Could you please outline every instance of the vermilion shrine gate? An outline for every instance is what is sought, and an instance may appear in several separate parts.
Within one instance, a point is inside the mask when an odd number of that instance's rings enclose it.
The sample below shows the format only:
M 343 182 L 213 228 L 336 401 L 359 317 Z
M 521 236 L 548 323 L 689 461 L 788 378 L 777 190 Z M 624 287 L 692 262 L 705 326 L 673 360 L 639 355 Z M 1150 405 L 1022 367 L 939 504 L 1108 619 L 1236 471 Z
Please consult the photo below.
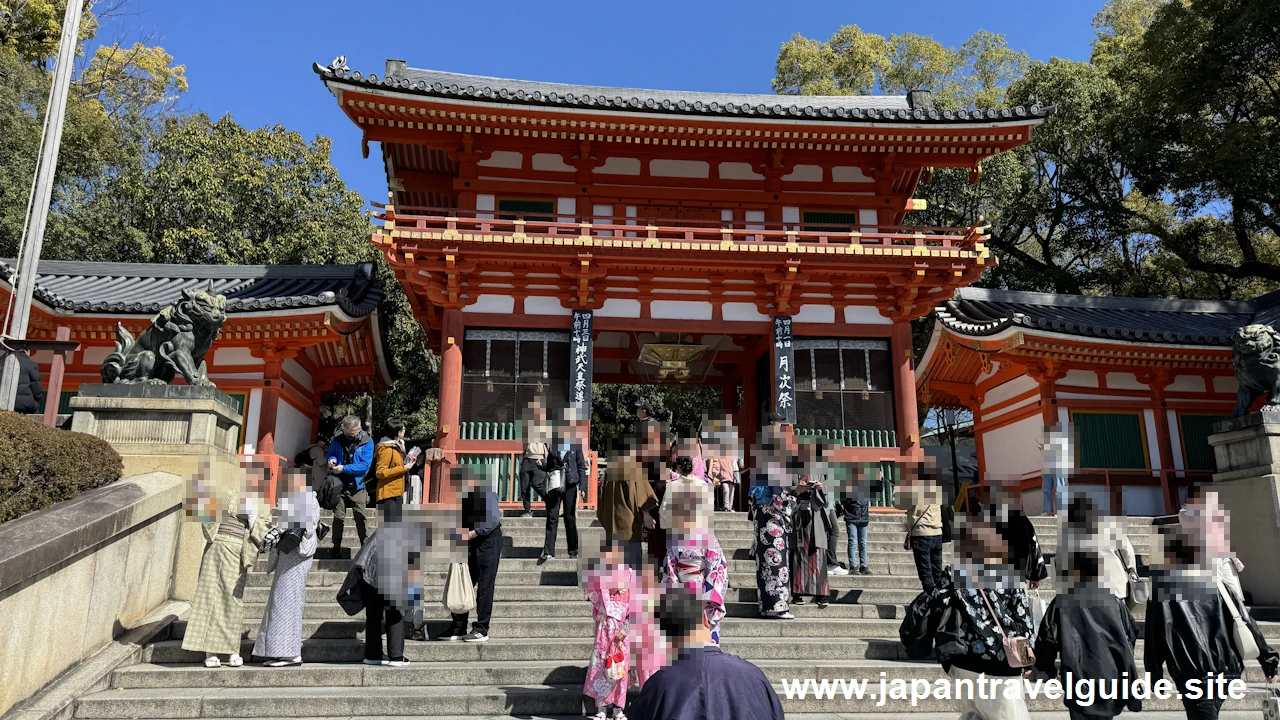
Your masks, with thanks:
M 461 460 L 520 452 L 512 427 L 526 401 L 541 394 L 553 409 L 569 404 L 571 328 L 591 322 L 588 376 L 598 383 L 699 382 L 720 387 L 749 443 L 767 412 L 777 409 L 802 432 L 841 438 L 851 462 L 920 460 L 910 324 L 995 263 L 984 243 L 984 228 L 903 227 L 906 213 L 925 207 L 912 193 L 938 167 L 969 168 L 975 182 L 983 159 L 1025 143 L 1054 108 L 1035 106 L 986 111 L 939 111 L 923 91 L 904 96 L 811 97 L 651 91 L 507 80 L 414 69 L 392 60 L 383 78 L 351 71 L 342 63 L 314 69 L 362 134 L 363 147 L 379 142 L 390 189 L 383 230 L 374 235 L 442 358 L 438 446 Z M 789 357 L 774 336 L 775 318 L 793 334 Z M 746 401 L 737 411 L 738 387 Z

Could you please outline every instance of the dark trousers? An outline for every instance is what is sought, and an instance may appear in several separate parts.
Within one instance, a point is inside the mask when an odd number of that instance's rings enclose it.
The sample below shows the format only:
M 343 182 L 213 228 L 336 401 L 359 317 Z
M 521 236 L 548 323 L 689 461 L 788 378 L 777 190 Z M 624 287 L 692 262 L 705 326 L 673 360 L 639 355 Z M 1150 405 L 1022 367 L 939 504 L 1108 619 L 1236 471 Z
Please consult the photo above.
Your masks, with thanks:
M 568 550 L 569 554 L 576 554 L 578 550 L 578 536 L 576 524 L 576 508 L 578 497 L 578 488 L 576 485 L 546 493 L 544 497 L 547 516 L 543 553 L 554 556 L 561 510 L 562 506 Z
M 537 461 L 531 458 L 522 458 L 519 471 L 520 487 L 520 498 L 523 504 L 523 509 L 526 513 L 531 512 L 532 507 L 531 502 L 532 494 L 535 490 L 539 497 L 545 498 L 545 472 L 537 466 Z
M 383 524 L 394 522 L 399 522 L 402 520 L 403 502 L 403 496 L 398 496 L 387 498 L 378 502 L 378 507 L 380 511 L 380 519 Z
M 936 586 L 944 584 L 941 535 L 935 536 L 919 536 L 911 538 L 911 547 L 918 575 L 924 591 L 930 591 Z
M 332 529 L 333 545 L 335 549 L 341 548 L 346 516 L 350 512 L 354 517 L 356 531 L 362 547 L 366 541 L 366 508 L 368 501 L 368 493 L 364 488 L 352 494 L 349 488 L 344 490 L 341 501 L 333 511 L 333 525 Z
M 1183 702 L 1185 714 L 1188 720 L 1217 720 L 1222 706 L 1224 702 L 1222 699 L 1208 700 L 1203 699 L 1194 701 L 1184 699 Z
M 361 582 L 366 618 L 365 659 L 374 660 L 382 660 L 382 636 L 385 631 L 387 650 L 387 660 L 403 660 L 405 640 L 402 611 L 386 600 L 377 589 L 365 582 Z
M 468 567 L 471 580 L 476 584 L 476 622 L 472 624 L 472 631 L 488 635 L 494 596 L 495 584 L 502 548 L 502 532 L 500 526 L 487 535 L 474 538 L 468 544 Z M 464 634 L 470 613 L 452 614 L 454 634 Z
M 838 565 L 837 550 L 837 527 L 836 518 L 834 512 L 828 509 L 826 512 L 828 522 L 826 556 L 826 563 L 829 567 Z

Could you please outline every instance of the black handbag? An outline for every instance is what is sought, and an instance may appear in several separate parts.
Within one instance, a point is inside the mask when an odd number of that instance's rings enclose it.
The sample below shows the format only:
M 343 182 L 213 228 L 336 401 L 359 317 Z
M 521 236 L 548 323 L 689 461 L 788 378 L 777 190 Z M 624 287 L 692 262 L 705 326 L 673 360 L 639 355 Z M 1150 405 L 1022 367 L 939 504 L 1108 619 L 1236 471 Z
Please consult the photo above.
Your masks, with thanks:
M 309 531 L 302 528 L 291 528 L 281 532 L 275 546 L 278 552 L 283 553 L 291 553 L 296 551 L 299 547 L 303 539 L 309 536 Z

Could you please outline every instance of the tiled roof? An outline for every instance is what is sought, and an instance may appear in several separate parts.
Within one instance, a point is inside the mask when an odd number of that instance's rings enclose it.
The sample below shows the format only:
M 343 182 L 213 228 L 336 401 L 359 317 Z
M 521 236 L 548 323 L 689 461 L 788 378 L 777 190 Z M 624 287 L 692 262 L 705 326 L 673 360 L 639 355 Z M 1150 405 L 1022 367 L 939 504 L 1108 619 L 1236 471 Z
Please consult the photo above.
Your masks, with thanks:
M 937 308 L 938 319 L 952 332 L 972 336 L 991 336 L 1011 327 L 1088 337 L 1150 343 L 1229 346 L 1235 329 L 1255 321 L 1266 322 L 1280 296 L 1267 295 L 1251 301 L 1232 301 L 1228 302 L 1083 296 L 967 288 L 958 291 L 953 298 Z
M 398 61 L 388 61 L 386 77 L 349 70 L 341 57 L 329 66 L 312 65 L 322 79 L 365 88 L 389 90 L 411 94 L 487 102 L 548 107 L 586 108 L 643 113 L 661 113 L 694 116 L 721 116 L 751 118 L 804 118 L 820 121 L 958 124 L 1003 122 L 1012 124 L 1042 121 L 1056 110 L 1055 106 L 1028 105 L 998 110 L 938 111 L 925 102 L 912 104 L 907 96 L 816 96 L 718 93 L 633 89 L 551 83 L 487 77 L 411 68 Z
M 383 282 L 373 277 L 373 266 L 368 263 L 348 265 L 277 265 L 261 266 L 197 265 L 40 261 L 34 295 L 38 301 L 58 310 L 83 313 L 151 314 L 179 299 L 182 290 L 205 288 L 210 281 L 215 292 L 226 295 L 228 313 L 337 305 L 351 317 L 364 317 L 375 309 L 383 294 Z M 0 279 L 12 287 L 16 273 L 16 260 L 0 260 Z

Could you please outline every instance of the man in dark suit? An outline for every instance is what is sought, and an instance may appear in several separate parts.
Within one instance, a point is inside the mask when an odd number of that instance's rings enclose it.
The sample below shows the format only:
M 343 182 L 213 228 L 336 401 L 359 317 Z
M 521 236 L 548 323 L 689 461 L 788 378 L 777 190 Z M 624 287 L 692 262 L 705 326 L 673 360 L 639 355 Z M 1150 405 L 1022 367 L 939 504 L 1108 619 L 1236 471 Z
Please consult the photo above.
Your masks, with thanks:
M 546 502 L 548 515 L 542 559 L 552 559 L 554 555 L 558 525 L 557 511 L 562 507 L 569 558 L 574 559 L 578 556 L 578 534 L 576 524 L 576 509 L 580 494 L 585 500 L 589 486 L 590 464 L 586 457 L 589 439 L 585 414 L 581 409 L 570 407 L 565 414 L 565 435 L 551 449 L 558 454 L 562 464 L 563 488 L 548 495 Z

